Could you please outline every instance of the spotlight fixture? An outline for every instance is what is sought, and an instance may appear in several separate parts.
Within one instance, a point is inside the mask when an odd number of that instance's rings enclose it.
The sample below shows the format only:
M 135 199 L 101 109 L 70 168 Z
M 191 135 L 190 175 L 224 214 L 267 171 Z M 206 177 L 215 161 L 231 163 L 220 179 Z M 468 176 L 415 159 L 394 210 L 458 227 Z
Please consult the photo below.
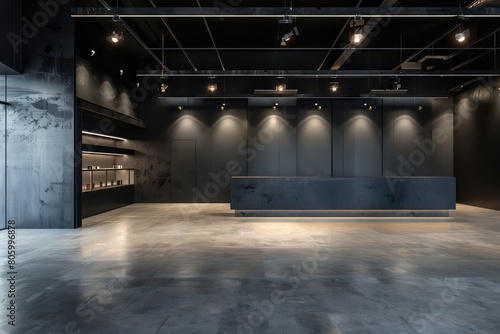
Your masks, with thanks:
M 210 77 L 209 78 L 210 81 L 207 87 L 208 91 L 211 93 L 215 92 L 217 89 L 217 85 L 214 81 L 215 79 L 216 78 L 212 76 Z
M 356 15 L 354 19 L 350 22 L 350 27 L 352 31 L 352 37 L 351 42 L 354 44 L 359 44 L 363 40 L 364 36 L 363 30 L 365 23 L 361 16 L 357 15 Z
M 166 93 L 168 86 L 168 82 L 167 84 L 166 78 L 162 78 L 161 83 L 159 88 L 160 88 L 161 93 Z
M 121 40 L 123 40 L 124 39 L 123 32 L 117 32 L 113 30 L 109 36 L 106 39 L 108 42 L 117 43 Z
M 221 111 L 224 111 L 225 109 L 225 107 L 226 103 L 222 103 L 221 107 L 220 108 Z
M 320 105 L 318 105 L 318 110 L 322 111 L 320 110 L 322 110 L 322 106 Z
M 276 110 L 277 109 L 276 105 L 273 105 L 273 110 Z
M 286 90 L 286 84 L 278 84 L 276 87 L 276 91 L 281 92 L 282 92 Z
M 92 57 L 96 54 L 95 50 L 91 50 L 90 52 L 90 56 Z
M 362 40 L 364 36 L 362 32 L 362 29 L 358 29 L 353 35 L 353 43 L 355 44 L 359 44 Z
M 280 104 L 277 102 L 276 101 L 275 106 L 278 106 Z
M 136 87 L 140 87 L 140 83 L 138 81 L 136 84 Z
M 208 85 L 208 91 L 211 92 L 215 92 L 217 89 L 217 84 L 213 83 L 212 83 Z
M 124 39 L 124 24 L 121 20 L 119 16 L 115 14 L 113 16 L 113 20 L 108 22 L 108 35 L 105 39 L 109 42 L 115 43 L 118 43 L 119 41 Z
M 281 46 L 286 46 L 286 43 L 290 41 L 293 36 L 295 36 L 299 35 L 299 32 L 297 27 L 295 26 L 292 30 L 284 35 L 281 39 Z
M 455 35 L 455 39 L 460 43 L 463 43 L 469 36 L 470 38 L 470 30 L 468 29 L 465 30 L 460 32 Z
M 330 90 L 332 92 L 337 92 L 339 88 L 339 83 L 337 82 L 330 82 L 330 86 L 329 84 Z
M 119 75 L 122 76 L 124 72 L 121 68 L 119 71 Z
M 364 106 L 367 106 L 368 105 L 366 101 L 364 104 Z
M 369 111 L 370 109 L 370 111 L 374 108 L 370 105 L 368 108 Z
M 419 112 L 420 111 L 424 108 L 420 105 L 418 107 Z
M 183 110 L 183 106 L 181 105 L 179 105 L 178 108 L 179 111 Z

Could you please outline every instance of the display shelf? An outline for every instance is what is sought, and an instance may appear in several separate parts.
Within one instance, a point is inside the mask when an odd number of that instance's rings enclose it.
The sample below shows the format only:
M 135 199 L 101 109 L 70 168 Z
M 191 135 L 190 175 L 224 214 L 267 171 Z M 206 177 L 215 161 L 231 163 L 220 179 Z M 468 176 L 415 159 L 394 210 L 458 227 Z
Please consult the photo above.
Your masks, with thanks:
M 127 168 L 120 169 L 116 168 L 101 168 L 97 169 L 82 169 L 82 191 L 84 192 L 97 191 L 105 189 L 122 187 L 127 186 L 134 185 L 135 169 Z
M 135 155 L 135 150 L 113 147 L 97 145 L 82 144 L 82 154 L 106 155 L 118 156 L 125 155 Z

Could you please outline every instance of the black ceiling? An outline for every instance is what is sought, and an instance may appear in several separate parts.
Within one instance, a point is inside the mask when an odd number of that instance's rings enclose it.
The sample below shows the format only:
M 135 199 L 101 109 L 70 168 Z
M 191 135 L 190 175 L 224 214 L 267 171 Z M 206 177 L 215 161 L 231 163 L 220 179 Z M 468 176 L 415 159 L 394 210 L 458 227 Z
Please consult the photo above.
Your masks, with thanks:
M 296 18 L 295 24 L 299 32 L 285 47 L 280 46 L 280 38 L 295 25 L 279 24 L 276 18 L 225 18 L 164 18 L 167 25 L 159 18 L 124 18 L 123 20 L 158 58 L 162 58 L 162 33 L 165 40 L 165 64 L 172 74 L 176 73 L 200 74 L 208 72 L 220 73 L 223 69 L 233 74 L 237 71 L 306 71 L 329 70 L 346 54 L 344 49 L 350 42 L 350 30 L 341 28 L 351 19 L 341 18 Z M 344 71 L 392 71 L 408 58 L 414 63 L 422 59 L 422 70 L 443 71 L 447 73 L 465 71 L 472 73 L 498 72 L 495 30 L 500 29 L 500 19 L 487 17 L 463 19 L 458 17 L 444 18 L 425 18 L 386 18 L 379 22 L 359 47 L 347 57 L 338 69 Z M 125 32 L 125 40 L 119 45 L 112 45 L 103 41 L 110 18 L 77 18 L 77 48 L 84 57 L 89 49 L 100 48 L 113 57 L 108 66 L 119 66 L 123 63 L 140 71 L 148 64 L 153 67 L 157 62 L 129 32 Z M 285 1 L 263 0 L 256 1 L 240 0 L 169 0 L 120 0 L 116 1 L 106 0 L 110 7 L 152 7 L 153 2 L 157 7 L 203 7 L 225 6 L 258 7 L 282 7 L 284 14 L 289 12 L 290 1 Z M 438 1 L 402 0 L 362 0 L 360 7 L 377 7 L 388 1 L 399 7 L 466 8 L 477 1 L 442 0 Z M 293 8 L 308 7 L 354 7 L 359 1 L 337 0 L 333 6 L 331 0 L 314 1 L 294 0 Z M 102 0 L 75 0 L 73 6 L 103 8 Z M 458 43 L 454 37 L 456 33 L 469 28 L 471 36 L 465 43 Z M 500 7 L 500 0 L 484 1 L 478 7 Z M 431 59 L 423 60 L 425 56 L 442 56 L 450 59 Z

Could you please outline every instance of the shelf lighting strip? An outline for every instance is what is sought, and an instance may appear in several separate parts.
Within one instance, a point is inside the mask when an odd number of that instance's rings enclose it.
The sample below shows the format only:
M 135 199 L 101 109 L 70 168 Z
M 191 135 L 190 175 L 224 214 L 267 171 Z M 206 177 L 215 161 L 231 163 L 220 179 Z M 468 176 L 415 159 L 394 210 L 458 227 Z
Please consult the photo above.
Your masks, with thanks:
M 126 139 L 121 137 L 117 137 L 108 135 L 86 131 L 82 131 L 82 134 L 90 135 L 93 136 L 106 138 L 118 140 L 125 141 Z
M 124 154 L 110 153 L 105 153 L 89 151 L 82 151 L 83 154 L 99 155 L 116 156 L 124 156 Z

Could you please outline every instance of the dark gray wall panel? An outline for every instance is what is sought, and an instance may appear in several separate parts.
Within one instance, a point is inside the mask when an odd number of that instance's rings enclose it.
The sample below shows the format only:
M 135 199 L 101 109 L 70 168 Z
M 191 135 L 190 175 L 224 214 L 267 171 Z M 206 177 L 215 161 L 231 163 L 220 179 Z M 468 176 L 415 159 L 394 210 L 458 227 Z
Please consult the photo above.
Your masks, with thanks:
M 278 175 L 283 176 L 296 176 L 297 170 L 297 129 L 297 112 L 296 107 L 286 106 L 278 109 L 280 110 L 279 118 L 277 119 L 279 132 L 278 131 L 279 154 L 279 170 Z
M 499 149 L 500 137 L 500 92 L 488 83 L 483 83 L 475 88 L 456 97 L 454 111 L 455 127 L 454 138 L 455 142 L 454 149 L 455 159 L 454 172 L 457 179 L 457 199 L 459 203 L 500 210 L 500 153 Z
M 96 70 L 93 65 L 86 60 L 77 56 L 76 59 L 76 93 L 77 97 L 95 104 L 112 110 L 117 111 L 129 116 L 135 117 L 134 102 L 129 89 L 120 84 L 110 76 L 102 73 Z
M 373 109 L 371 110 L 364 106 L 361 100 L 344 101 L 344 104 L 344 177 L 373 177 L 382 175 L 382 142 L 381 121 L 382 109 L 380 104 L 375 101 L 369 101 Z
M 275 175 L 292 176 L 296 174 L 296 109 L 293 107 L 280 107 L 274 111 L 272 108 L 260 107 L 249 107 L 248 116 L 249 129 L 248 134 L 248 150 L 247 154 L 248 162 L 248 171 L 249 175 Z
M 323 103 L 322 110 L 318 110 L 313 104 L 308 101 L 299 105 L 297 132 L 297 176 L 331 176 L 332 166 L 332 138 L 331 116 L 330 103 Z
M 393 98 L 384 100 L 383 140 L 384 146 L 383 158 L 384 164 L 384 175 L 413 176 L 452 176 L 453 156 L 453 118 L 451 112 L 451 103 L 449 99 L 412 99 Z
M 344 117 L 344 107 L 343 100 L 334 100 L 331 107 L 332 117 L 332 177 L 343 177 L 345 172 L 344 165 L 344 124 L 345 126 Z
M 217 118 L 212 127 L 212 150 L 211 154 L 212 158 L 212 167 L 209 173 L 212 180 L 219 188 L 219 194 L 213 198 L 213 201 L 222 202 L 229 202 L 229 186 L 230 176 L 237 175 L 247 175 L 247 164 L 245 148 L 247 137 L 247 133 L 246 110 L 230 110 L 224 113 L 218 113 Z
M 433 118 L 430 124 L 432 132 L 432 140 L 433 144 L 428 144 L 431 148 L 425 148 L 432 152 L 432 148 L 434 148 L 431 161 L 432 163 L 432 175 L 437 176 L 453 176 L 454 152 L 453 109 L 453 99 L 434 99 L 431 105 L 433 114 Z
M 280 142 L 279 144 L 280 120 L 280 112 L 271 108 L 253 107 L 249 107 L 248 114 L 248 150 L 247 154 L 248 164 L 248 174 L 258 176 L 269 175 L 278 176 L 280 168 L 279 158 Z
M 375 178 L 329 178 L 307 177 L 234 177 L 231 184 L 231 208 L 235 210 L 447 210 L 455 208 L 455 178 L 433 177 L 388 179 L 383 177 Z
M 172 146 L 171 150 L 172 160 L 172 202 L 180 203 L 193 201 L 194 193 L 193 191 L 196 187 L 196 140 L 172 140 L 171 144 Z

